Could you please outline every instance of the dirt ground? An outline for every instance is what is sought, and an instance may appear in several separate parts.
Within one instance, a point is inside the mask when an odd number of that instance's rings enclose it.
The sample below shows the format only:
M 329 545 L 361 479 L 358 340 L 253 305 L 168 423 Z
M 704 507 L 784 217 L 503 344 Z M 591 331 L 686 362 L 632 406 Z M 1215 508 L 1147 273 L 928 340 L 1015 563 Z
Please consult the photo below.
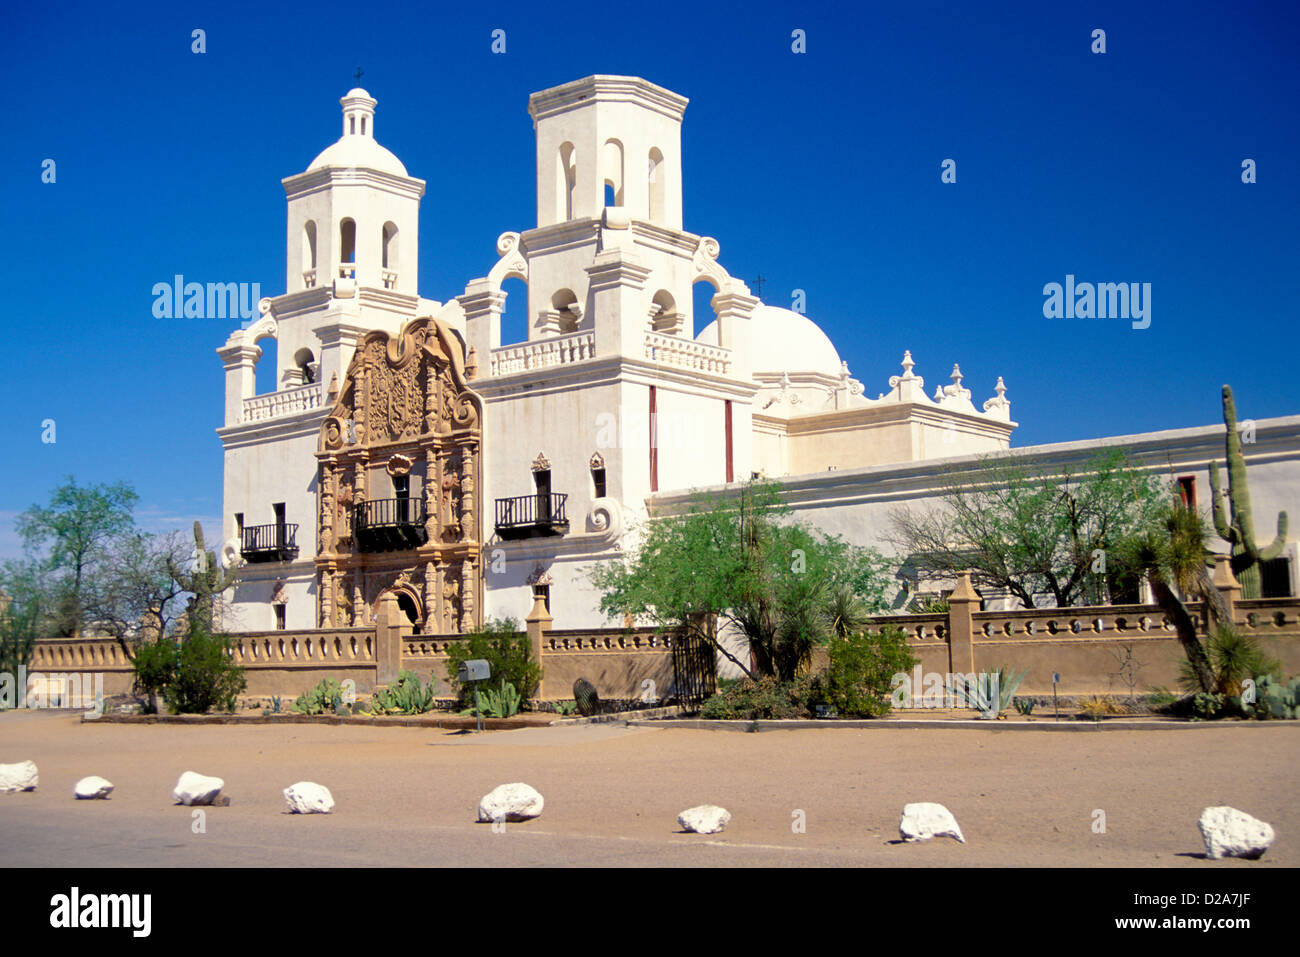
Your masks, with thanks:
M 1094 733 L 1041 733 L 956 729 L 824 729 L 751 734 L 601 725 L 536 728 L 476 735 L 425 729 L 298 725 L 95 725 L 70 712 L 16 711 L 0 714 L 0 763 L 35 760 L 41 785 L 31 793 L 0 794 L 0 844 L 6 866 L 588 866 L 1178 866 L 1267 869 L 1300 866 L 1300 806 L 1294 796 L 1300 773 L 1300 736 L 1294 722 Z M 1196 821 L 1204 806 L 1230 804 L 1273 824 L 1278 839 L 1261 861 L 1205 861 Z M 477 799 L 495 785 L 524 780 L 544 794 L 543 817 L 496 832 L 475 822 Z M 955 813 L 968 842 L 898 843 L 897 823 L 903 804 L 936 800 Z M 173 804 L 171 790 L 185 769 L 223 777 L 232 805 L 202 811 Z M 333 815 L 288 815 L 280 790 L 302 779 L 325 784 L 338 802 Z M 734 815 L 726 832 L 712 837 L 679 833 L 676 814 L 702 802 L 723 805 Z M 95 773 L 117 785 L 109 801 L 75 801 L 74 781 Z

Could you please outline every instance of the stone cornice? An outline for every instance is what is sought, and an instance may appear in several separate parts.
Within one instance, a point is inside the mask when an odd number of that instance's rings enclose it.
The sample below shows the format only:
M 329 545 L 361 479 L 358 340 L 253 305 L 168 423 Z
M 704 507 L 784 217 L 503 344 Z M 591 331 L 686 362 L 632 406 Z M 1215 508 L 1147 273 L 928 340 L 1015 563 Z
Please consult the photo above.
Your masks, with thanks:
M 424 180 L 412 177 L 405 177 L 379 170 L 362 167 L 324 167 L 287 177 L 281 180 L 287 199 L 293 199 L 309 193 L 341 186 L 364 185 L 416 199 L 424 195 L 426 184 Z
M 250 423 L 244 423 L 222 427 L 215 430 L 226 450 L 289 438 L 319 435 L 321 421 L 329 414 L 325 405 L 318 408 Z M 314 461 L 311 470 L 315 471 Z
M 598 74 L 534 93 L 529 98 L 528 110 L 536 129 L 537 121 L 579 106 L 598 103 L 623 102 L 635 104 L 659 113 L 680 123 L 689 99 L 639 77 Z
M 922 493 L 937 491 L 948 474 L 975 473 L 986 453 L 773 478 L 784 487 L 783 497 L 790 504 L 816 504 L 821 507 L 852 505 L 872 501 L 907 501 Z M 1212 460 L 1222 461 L 1224 426 L 1216 425 L 1009 449 L 995 454 L 1000 457 L 1022 457 L 1029 465 L 1045 470 L 1086 467 L 1100 451 L 1119 448 L 1144 470 L 1165 473 L 1171 465 L 1178 470 L 1201 470 Z M 1247 454 L 1247 466 L 1289 461 L 1300 462 L 1300 415 L 1256 420 L 1256 441 Z M 671 513 L 684 507 L 696 490 L 677 490 L 655 494 L 648 500 L 654 512 Z M 739 488 L 740 484 L 712 486 L 698 491 L 725 495 Z

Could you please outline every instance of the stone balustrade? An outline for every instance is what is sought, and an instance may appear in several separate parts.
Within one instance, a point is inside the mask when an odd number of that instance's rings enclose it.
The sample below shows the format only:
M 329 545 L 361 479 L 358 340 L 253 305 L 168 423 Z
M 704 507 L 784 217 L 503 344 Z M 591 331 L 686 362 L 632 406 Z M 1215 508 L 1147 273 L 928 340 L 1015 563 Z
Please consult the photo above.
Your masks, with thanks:
M 645 358 L 659 364 L 680 367 L 688 370 L 726 375 L 729 371 L 731 360 L 731 350 L 721 347 L 699 342 L 692 339 L 648 331 L 645 335 Z
M 231 634 L 232 658 L 243 667 L 298 665 L 317 665 L 357 663 L 373 663 L 375 659 L 375 629 L 363 627 L 325 630 L 279 631 Z
M 593 332 L 583 332 L 564 336 L 546 338 L 508 346 L 493 350 L 490 359 L 490 374 L 494 376 L 504 375 L 584 361 L 595 357 L 595 338 Z
M 64 638 L 42 639 L 35 642 L 32 654 L 27 666 L 29 672 L 55 670 L 82 669 L 100 670 L 131 669 L 132 665 L 118 641 L 113 638 Z
M 322 391 L 319 382 L 305 385 L 257 396 L 243 400 L 241 423 L 245 424 L 260 421 L 267 420 L 320 408 L 322 403 Z

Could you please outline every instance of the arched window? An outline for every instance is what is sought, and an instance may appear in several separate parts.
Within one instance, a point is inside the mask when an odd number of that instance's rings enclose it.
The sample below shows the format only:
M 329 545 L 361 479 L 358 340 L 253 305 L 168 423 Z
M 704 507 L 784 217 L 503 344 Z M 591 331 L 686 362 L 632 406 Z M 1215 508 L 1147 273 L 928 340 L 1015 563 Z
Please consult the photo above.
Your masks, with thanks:
M 382 268 L 387 269 L 397 269 L 397 246 L 398 228 L 391 221 L 384 224 L 382 235 Z
M 569 141 L 559 147 L 559 161 L 557 167 L 556 198 L 556 216 L 558 221 L 567 221 L 573 218 L 573 209 L 576 184 L 576 164 L 574 160 L 574 145 Z
M 624 202 L 624 180 L 623 149 L 621 142 L 615 139 L 609 139 L 603 146 L 601 156 L 601 175 L 604 185 L 609 188 L 606 192 L 608 206 L 622 206 Z
M 654 222 L 662 222 L 664 218 L 664 199 L 666 185 L 664 181 L 666 173 L 662 152 L 657 148 L 651 148 L 648 159 L 648 176 L 649 218 Z
M 351 115 L 353 116 L 349 116 L 349 134 L 356 134 L 356 119 L 355 115 Z
M 317 366 L 314 355 L 309 348 L 301 348 L 294 354 L 294 364 L 301 373 L 301 382 L 306 385 L 316 381 L 316 372 Z
M 558 316 L 558 331 L 562 333 L 577 332 L 581 316 L 580 310 L 577 306 L 577 297 L 571 289 L 563 288 L 555 292 L 551 297 L 552 309 Z
M 355 264 L 356 258 L 356 223 L 350 218 L 344 218 L 340 224 L 340 252 L 339 259 L 340 267 L 339 274 L 340 278 L 355 278 L 355 268 L 350 264 Z
M 304 288 L 311 288 L 316 285 L 317 247 L 317 231 L 315 222 L 309 220 L 304 225 L 302 244 L 302 263 Z
M 361 118 L 361 134 L 366 136 L 366 117 L 363 115 Z
M 677 310 L 674 298 L 667 290 L 661 290 L 653 296 L 652 304 L 653 310 L 650 320 L 652 331 L 670 335 L 677 335 L 681 333 L 682 317 Z

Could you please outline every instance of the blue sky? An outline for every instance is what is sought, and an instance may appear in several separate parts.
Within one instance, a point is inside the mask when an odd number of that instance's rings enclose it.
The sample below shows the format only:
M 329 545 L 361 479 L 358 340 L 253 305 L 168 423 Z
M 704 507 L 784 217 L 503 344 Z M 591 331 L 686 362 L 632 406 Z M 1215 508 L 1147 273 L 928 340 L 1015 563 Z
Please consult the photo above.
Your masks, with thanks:
M 11 519 L 72 473 L 82 482 L 130 481 L 140 493 L 142 523 L 158 529 L 216 522 L 221 510 L 223 371 L 214 352 L 238 321 L 153 318 L 151 287 L 180 273 L 197 282 L 260 282 L 264 296 L 283 292 L 285 208 L 280 178 L 299 172 L 339 134 L 339 102 L 358 66 L 378 104 L 377 137 L 429 184 L 421 212 L 420 292 L 444 301 L 493 265 L 497 235 L 535 223 L 534 155 L 528 93 L 597 72 L 639 75 L 691 98 L 683 128 L 685 228 L 720 240 L 723 264 L 737 277 L 765 276 L 764 300 L 788 307 L 795 287 L 871 396 L 882 390 L 909 348 L 931 392 L 959 361 L 978 403 L 1004 375 L 1020 446 L 1219 422 L 1218 386 L 1232 383 L 1243 418 L 1300 412 L 1296 381 L 1300 190 L 1299 15 L 1286 5 L 964 3 L 867 5 L 792 3 L 611 5 L 576 2 L 562 5 L 303 5 L 288 13 L 257 4 L 24 5 L 8 9 L 0 45 L 10 84 L 0 145 L 0 268 L 5 288 L 1 439 L 11 465 L 0 493 L 0 557 L 16 553 Z M 1081 281 L 1151 283 L 1151 325 L 1139 331 L 1123 320 L 1044 319 L 1042 286 L 1070 275 Z M 506 338 L 523 338 L 519 311 L 507 316 Z M 942 160 L 956 160 L 957 183 L 940 182 Z M 506 30 L 506 54 L 491 53 L 491 31 Z M 192 29 L 206 30 L 206 53 L 191 53 Z M 1241 183 L 1243 159 L 1257 162 L 1257 183 Z M 806 30 L 807 53 L 791 52 L 792 30 Z M 43 420 L 56 420 L 56 443 L 41 443 Z M 1106 30 L 1106 53 L 1090 52 L 1096 28 Z M 56 160 L 56 182 L 42 183 L 44 159 Z

